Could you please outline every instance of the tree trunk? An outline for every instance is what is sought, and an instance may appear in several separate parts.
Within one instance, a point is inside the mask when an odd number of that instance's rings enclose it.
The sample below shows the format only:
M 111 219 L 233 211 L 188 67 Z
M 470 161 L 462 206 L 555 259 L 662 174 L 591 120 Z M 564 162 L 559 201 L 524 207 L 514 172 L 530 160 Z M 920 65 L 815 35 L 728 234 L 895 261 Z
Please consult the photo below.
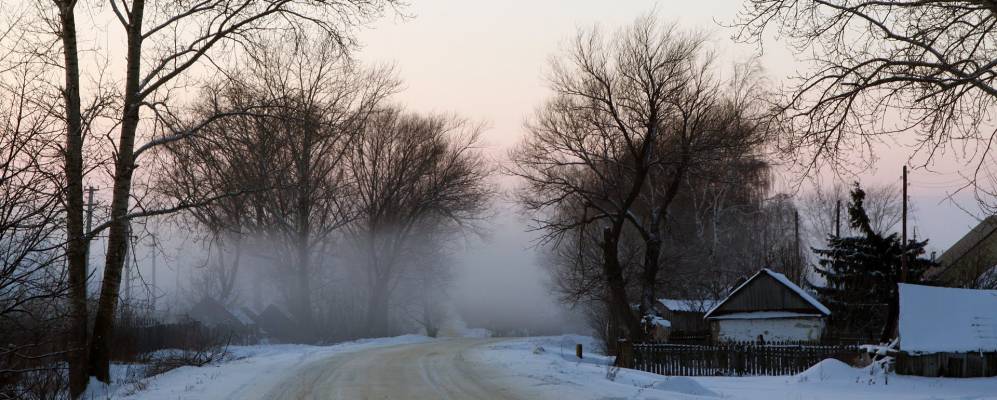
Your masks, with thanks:
M 897 329 L 897 325 L 899 316 L 899 306 L 898 293 L 894 291 L 890 298 L 888 306 L 888 314 L 882 331 L 880 337 L 880 343 L 888 343 L 895 337 L 894 335 Z
M 617 237 L 610 228 L 606 228 L 603 233 L 603 270 L 607 283 L 610 297 L 609 302 L 611 313 L 617 316 L 618 320 L 622 322 L 623 327 L 627 335 L 627 339 L 631 341 L 638 341 L 643 337 L 639 319 L 635 317 L 627 298 L 626 287 L 618 257 L 618 250 Z
M 128 47 L 124 105 L 115 170 L 108 238 L 108 252 L 106 256 L 104 276 L 101 289 L 90 348 L 90 374 L 105 383 L 110 383 L 109 367 L 110 359 L 110 350 L 125 254 L 125 248 L 128 238 L 128 223 L 127 215 L 129 204 L 132 176 L 134 169 L 134 143 L 139 120 L 140 103 L 139 84 L 142 37 L 142 19 L 144 12 L 144 0 L 136 0 L 133 5 L 128 33 Z
M 296 313 L 301 330 L 300 334 L 303 341 L 308 342 L 314 340 L 314 325 L 310 292 L 310 278 L 309 269 L 310 260 L 308 242 L 303 241 L 298 243 L 298 279 L 299 283 L 298 287 L 297 300 Z
M 82 149 L 83 144 L 79 68 L 75 16 L 75 1 L 60 1 L 59 5 L 61 32 L 64 56 L 65 86 L 64 92 L 66 112 L 67 133 L 64 157 L 64 172 L 67 179 L 65 193 L 66 201 L 67 255 L 70 307 L 70 320 L 68 338 L 69 389 L 71 398 L 79 398 L 85 390 L 88 382 L 87 365 L 88 318 L 87 311 L 87 246 L 89 242 L 84 236 L 83 164 Z
M 656 283 L 660 268 L 661 241 L 655 232 L 649 240 L 645 241 L 645 245 L 644 264 L 641 279 L 641 294 L 640 313 L 642 317 L 653 313 L 657 293 L 656 290 Z
M 380 337 L 388 334 L 388 298 L 389 294 L 386 279 L 378 279 L 373 284 L 368 300 L 367 315 L 367 333 L 373 337 Z

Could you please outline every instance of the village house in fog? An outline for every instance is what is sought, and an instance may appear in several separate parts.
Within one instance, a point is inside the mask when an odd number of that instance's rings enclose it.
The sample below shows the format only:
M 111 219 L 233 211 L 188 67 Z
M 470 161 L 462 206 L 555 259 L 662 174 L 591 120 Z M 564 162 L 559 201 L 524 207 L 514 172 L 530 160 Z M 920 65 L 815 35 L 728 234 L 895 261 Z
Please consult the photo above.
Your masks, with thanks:
M 997 376 L 997 290 L 983 290 L 936 287 L 908 284 L 900 284 L 899 290 L 900 302 L 900 311 L 898 327 L 899 351 L 896 361 L 896 369 L 899 374 L 926 376 L 969 377 Z
M 937 258 L 939 266 L 927 272 L 929 279 L 943 283 L 948 286 L 977 286 L 981 278 L 986 278 L 988 273 L 993 273 L 994 266 L 997 265 L 997 216 L 990 216 L 982 221 Z
M 824 333 L 826 319 L 831 313 L 829 309 L 785 276 L 766 268 L 755 274 L 734 289 L 715 306 L 705 313 L 704 318 L 709 323 L 712 337 L 716 341 L 819 341 Z

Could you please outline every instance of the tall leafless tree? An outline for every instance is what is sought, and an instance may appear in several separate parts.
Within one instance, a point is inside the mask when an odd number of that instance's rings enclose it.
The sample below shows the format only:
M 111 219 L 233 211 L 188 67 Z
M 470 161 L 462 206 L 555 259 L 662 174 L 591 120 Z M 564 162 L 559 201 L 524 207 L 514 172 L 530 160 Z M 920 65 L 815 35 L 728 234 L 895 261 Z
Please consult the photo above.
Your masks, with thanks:
M 397 90 L 398 82 L 391 70 L 386 68 L 364 69 L 354 64 L 334 42 L 313 40 L 299 36 L 285 37 L 257 53 L 237 80 L 226 83 L 222 88 L 206 92 L 201 113 L 206 116 L 221 113 L 242 114 L 215 121 L 204 128 L 198 138 L 171 147 L 170 163 L 176 172 L 165 177 L 164 188 L 178 198 L 204 198 L 219 190 L 236 195 L 190 212 L 199 224 L 210 232 L 213 240 L 233 240 L 236 260 L 216 264 L 220 286 L 229 293 L 233 286 L 243 238 L 268 241 L 266 247 L 279 251 L 270 258 L 279 261 L 280 274 L 295 277 L 285 288 L 306 341 L 312 337 L 304 332 L 314 330 L 312 292 L 313 273 L 318 263 L 312 260 L 330 246 L 334 233 L 351 219 L 354 212 L 351 202 L 353 190 L 343 161 L 382 101 Z M 289 49 L 282 44 L 294 43 Z
M 546 231 L 545 241 L 557 244 L 568 235 L 583 240 L 592 236 L 592 227 L 601 227 L 603 233 L 595 242 L 601 250 L 602 278 L 610 315 L 616 317 L 632 340 L 640 337 L 639 316 L 650 314 L 658 292 L 664 242 L 668 233 L 673 203 L 689 186 L 687 182 L 703 179 L 716 168 L 759 157 L 769 137 L 755 101 L 762 92 L 752 68 L 741 68 L 728 83 L 716 76 L 712 55 L 702 49 L 702 36 L 679 33 L 674 27 L 659 24 L 652 16 L 644 16 L 608 41 L 596 31 L 582 32 L 565 58 L 570 67 L 556 61 L 553 66 L 552 87 L 555 94 L 529 125 L 529 136 L 511 155 L 515 165 L 509 171 L 527 182 L 519 196 L 522 204 L 536 216 L 537 228 Z M 631 250 L 622 246 L 631 236 L 640 241 L 638 274 L 629 273 Z M 591 278 L 591 273 L 561 275 L 561 279 Z M 627 287 L 637 285 L 637 301 L 632 302 Z M 592 261 L 587 251 L 576 262 Z M 637 316 L 630 307 L 639 304 Z
M 108 230 L 108 249 L 93 333 L 89 339 L 89 354 L 76 353 L 71 360 L 72 397 L 77 398 L 85 388 L 88 374 L 109 382 L 109 347 L 112 336 L 129 219 L 141 216 L 163 214 L 190 206 L 179 204 L 155 210 L 130 211 L 134 175 L 142 154 L 159 145 L 189 138 L 204 124 L 193 124 L 174 131 L 170 109 L 176 100 L 170 96 L 183 91 L 184 79 L 192 69 L 215 64 L 204 62 L 223 52 L 241 51 L 251 54 L 265 36 L 260 33 L 285 28 L 298 30 L 315 29 L 346 46 L 350 46 L 352 29 L 380 15 L 384 9 L 398 4 L 393 0 L 212 0 L 193 2 L 148 2 L 144 0 L 108 0 L 108 6 L 123 32 L 122 43 L 126 57 L 116 117 L 111 118 L 114 152 L 110 220 L 97 228 Z M 63 92 L 66 129 L 65 164 L 68 255 L 75 331 L 72 340 L 76 349 L 88 342 L 86 332 L 85 253 L 86 239 L 83 224 L 84 135 L 85 123 L 80 77 L 81 53 L 77 41 L 77 0 L 53 0 L 52 5 L 58 14 L 50 25 L 61 41 L 65 76 Z M 155 123 L 143 123 L 143 116 L 150 117 Z M 156 127 L 166 129 L 153 136 Z
M 347 228 L 352 240 L 361 251 L 366 275 L 368 300 L 366 310 L 368 335 L 382 335 L 388 333 L 391 298 L 409 265 L 403 258 L 412 251 L 422 230 L 438 225 L 465 226 L 482 216 L 493 190 L 487 180 L 491 170 L 479 149 L 480 127 L 458 118 L 445 115 L 425 116 L 406 112 L 396 107 L 380 109 L 348 151 L 348 170 L 356 192 L 357 216 Z
M 525 185 L 519 193 L 519 201 L 535 218 L 536 227 L 546 233 L 544 241 L 556 243 L 566 235 L 588 226 L 601 227 L 598 242 L 601 251 L 602 272 L 608 293 L 609 309 L 620 321 L 631 339 L 640 334 L 640 321 L 631 309 L 620 254 L 620 241 L 628 224 L 635 221 L 633 213 L 652 171 L 665 119 L 676 111 L 668 99 L 685 89 L 701 47 L 702 37 L 682 33 L 672 26 L 660 25 L 648 15 L 608 38 L 599 29 L 583 30 L 575 37 L 565 55 L 551 64 L 550 86 L 554 94 L 527 124 L 528 136 L 510 155 L 513 164 L 508 173 L 523 179 Z
M 58 146 L 53 144 L 53 138 L 59 138 L 60 121 L 52 115 L 51 102 L 52 94 L 45 82 L 51 75 L 38 55 L 11 50 L 23 39 L 11 30 L 0 31 L 0 342 L 5 343 L 0 350 L 0 399 L 52 397 L 65 388 L 65 379 L 58 365 L 65 357 L 65 348 L 59 336 L 51 334 L 64 329 L 66 284 L 65 279 L 63 236 L 64 213 L 61 206 Z M 6 22 L 9 15 L 19 19 L 23 14 L 16 13 L 0 16 L 0 25 Z

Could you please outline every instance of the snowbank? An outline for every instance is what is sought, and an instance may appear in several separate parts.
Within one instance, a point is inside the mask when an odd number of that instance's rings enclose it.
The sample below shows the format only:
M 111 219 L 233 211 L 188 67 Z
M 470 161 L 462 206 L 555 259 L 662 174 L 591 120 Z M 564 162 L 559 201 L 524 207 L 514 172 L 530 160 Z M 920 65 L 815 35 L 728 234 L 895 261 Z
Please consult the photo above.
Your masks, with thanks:
M 828 359 L 795 376 L 723 377 L 670 377 L 624 369 L 616 370 L 614 379 L 607 378 L 615 372 L 609 365 L 613 358 L 592 353 L 592 349 L 598 348 L 594 339 L 584 336 L 567 335 L 561 336 L 514 339 L 489 345 L 473 355 L 476 360 L 490 363 L 508 372 L 513 377 L 507 378 L 531 398 L 542 399 L 663 399 L 822 400 L 852 399 L 865 400 L 893 400 L 956 399 L 997 400 L 997 378 L 947 379 L 886 375 L 880 366 L 875 364 L 864 368 L 853 368 L 838 360 Z M 574 353 L 575 343 L 582 343 L 585 350 L 584 359 L 579 360 Z
M 485 362 L 502 369 L 513 375 L 505 379 L 516 383 L 521 392 L 529 394 L 529 398 L 603 399 L 608 398 L 647 399 L 715 399 L 719 395 L 699 384 L 695 379 L 684 377 L 667 377 L 633 370 L 611 368 L 613 359 L 593 352 L 600 347 L 593 338 L 579 335 L 564 335 L 560 336 L 514 339 L 496 343 L 483 348 L 473 355 L 476 361 Z M 578 359 L 575 355 L 575 344 L 583 344 L 583 359 Z
M 418 335 L 406 335 L 390 338 L 365 339 L 328 346 L 295 345 L 291 344 L 277 345 L 233 346 L 229 348 L 231 355 L 229 361 L 202 367 L 181 367 L 156 376 L 121 385 L 122 377 L 120 372 L 115 375 L 116 384 L 109 387 L 91 389 L 92 396 L 87 400 L 120 399 L 165 400 L 207 399 L 245 399 L 255 395 L 254 388 L 264 387 L 283 380 L 299 366 L 328 356 L 378 347 L 425 342 L 433 339 Z

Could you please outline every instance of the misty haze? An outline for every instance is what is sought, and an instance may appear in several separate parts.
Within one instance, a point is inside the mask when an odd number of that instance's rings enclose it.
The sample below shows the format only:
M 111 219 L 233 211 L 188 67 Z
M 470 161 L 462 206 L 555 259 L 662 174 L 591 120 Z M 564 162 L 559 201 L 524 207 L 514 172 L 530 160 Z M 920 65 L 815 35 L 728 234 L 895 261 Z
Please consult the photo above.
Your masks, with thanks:
M 3 0 L 0 9 L 0 399 L 202 399 L 997 399 L 997 168 L 992 147 L 997 131 L 997 3 L 981 0 L 874 1 L 860 0 L 569 1 L 351 0 Z

